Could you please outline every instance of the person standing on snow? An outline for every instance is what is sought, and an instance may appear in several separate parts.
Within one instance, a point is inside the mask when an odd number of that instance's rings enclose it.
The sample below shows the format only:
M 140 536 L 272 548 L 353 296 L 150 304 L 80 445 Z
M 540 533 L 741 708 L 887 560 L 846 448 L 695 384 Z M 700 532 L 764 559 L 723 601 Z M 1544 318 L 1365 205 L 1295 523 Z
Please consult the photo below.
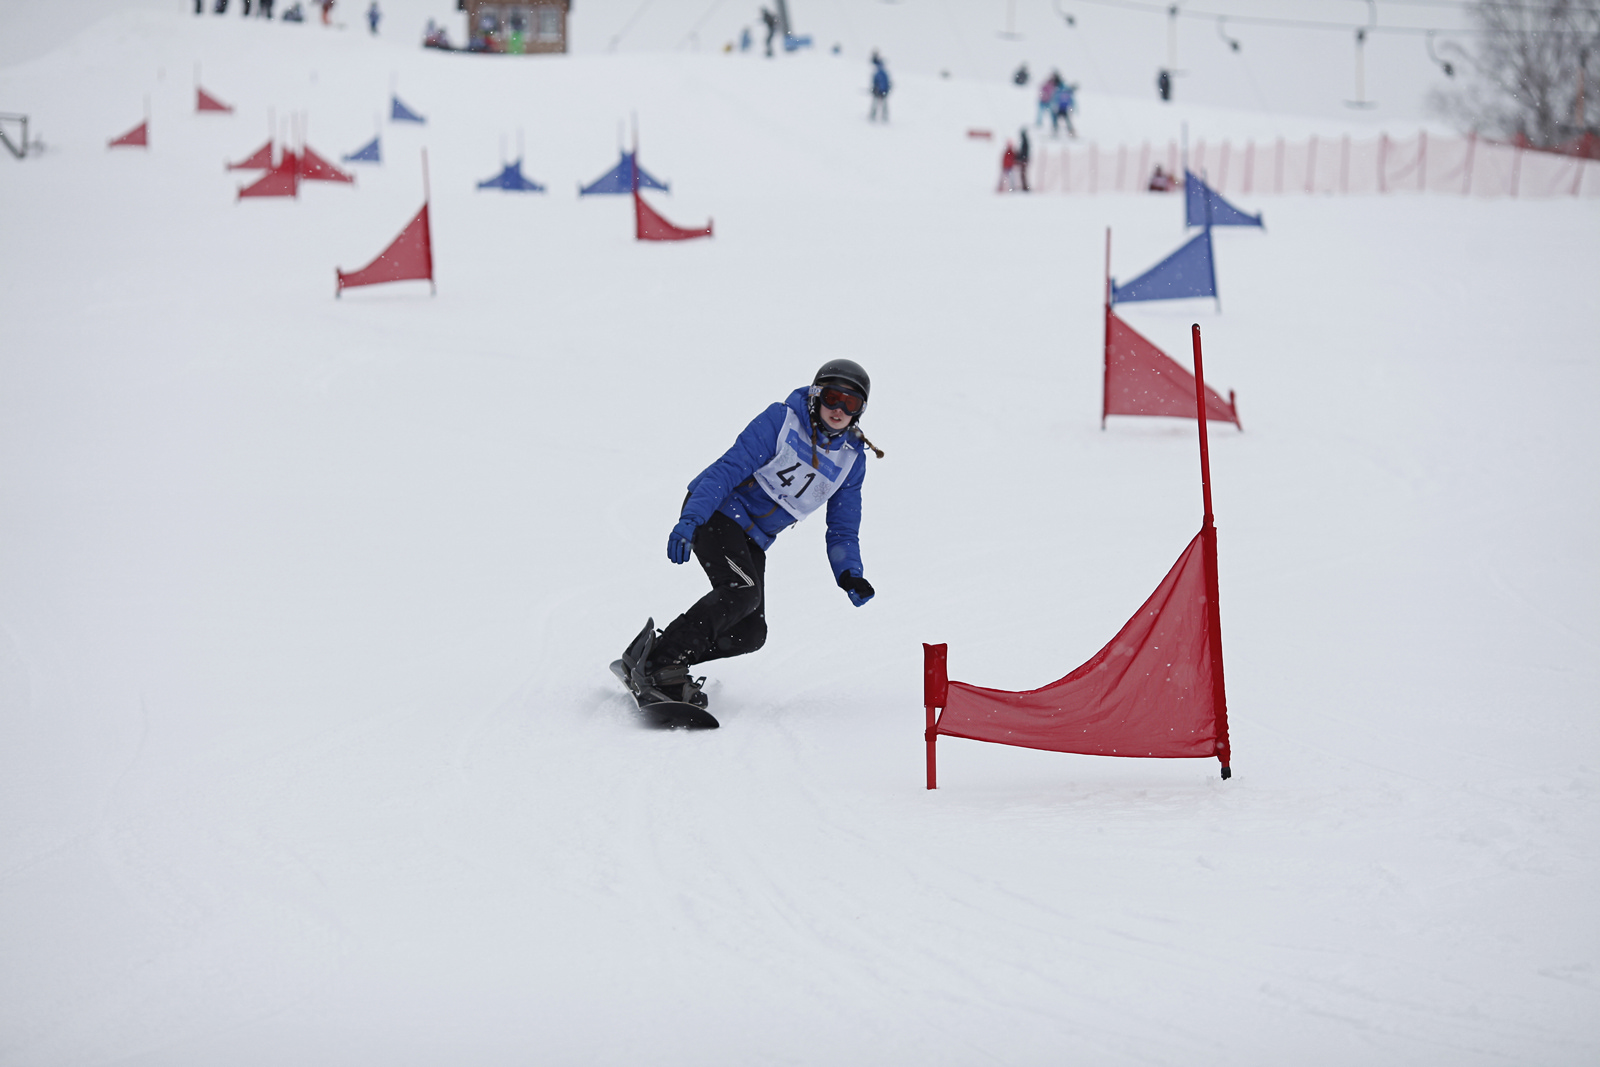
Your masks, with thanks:
M 1055 132 L 1057 118 L 1065 123 L 1069 138 L 1077 138 L 1071 116 L 1072 111 L 1075 110 L 1075 86 L 1062 81 L 1057 87 L 1055 95 L 1055 110 L 1052 117 L 1052 132 Z
M 1018 175 L 1020 179 L 1021 191 L 1029 192 L 1027 173 L 1031 152 L 1026 126 L 1019 129 L 1019 141 L 1015 156 Z
M 1038 97 L 1038 105 L 1036 111 L 1035 125 L 1041 128 L 1045 117 L 1053 111 L 1055 91 L 1061 80 L 1059 72 L 1053 70 L 1048 78 L 1041 84 Z
M 1014 144 L 1008 140 L 1005 146 L 1002 158 L 1002 169 L 997 192 L 1013 192 L 1017 189 L 1015 176 L 1016 160 L 1016 150 Z
M 371 35 L 378 35 L 378 29 L 382 16 L 377 0 L 372 0 L 366 14 L 367 20 L 369 24 Z
M 691 677 L 689 668 L 703 662 L 755 652 L 765 643 L 767 628 L 764 614 L 765 554 L 779 533 L 826 504 L 826 548 L 831 574 L 856 608 L 872 599 L 876 591 L 864 577 L 858 537 L 867 448 L 882 457 L 858 426 L 871 387 L 866 371 L 850 359 L 833 359 L 821 366 L 809 387 L 796 388 L 784 402 L 772 404 L 748 425 L 725 454 L 691 481 L 679 520 L 668 536 L 667 557 L 677 565 L 695 556 L 711 582 L 713 589 L 659 633 L 651 618 L 624 651 L 621 661 L 640 704 L 673 700 L 706 708 L 701 679 Z
M 778 23 L 777 16 L 770 10 L 766 8 L 761 8 L 761 17 L 766 28 L 765 53 L 768 58 L 773 57 L 773 40 L 776 33 Z
M 883 122 L 888 122 L 887 98 L 891 88 L 891 83 L 881 56 L 875 49 L 870 58 L 874 68 L 870 85 L 872 103 L 869 112 L 869 121 L 874 121 L 880 117 Z

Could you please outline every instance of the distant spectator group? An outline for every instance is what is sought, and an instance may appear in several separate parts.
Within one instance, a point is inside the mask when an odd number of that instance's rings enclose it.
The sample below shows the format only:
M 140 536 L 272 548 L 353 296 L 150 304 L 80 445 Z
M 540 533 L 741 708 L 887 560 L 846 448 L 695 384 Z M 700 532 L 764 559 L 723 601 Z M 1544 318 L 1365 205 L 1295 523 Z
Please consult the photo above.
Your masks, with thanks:
M 372 34 L 376 36 L 382 16 L 378 0 L 371 0 L 366 16 Z M 323 25 L 332 25 L 332 12 L 338 0 L 312 0 L 314 7 L 319 8 Z M 298 23 L 306 20 L 300 0 L 296 1 L 282 13 L 281 21 Z M 274 0 L 256 0 L 254 6 L 258 17 L 269 19 L 274 18 Z M 213 0 L 213 12 L 219 15 L 227 14 L 231 0 Z M 252 14 L 252 0 L 240 0 L 241 15 L 249 18 Z M 200 15 L 205 13 L 206 0 L 195 0 L 195 14 Z

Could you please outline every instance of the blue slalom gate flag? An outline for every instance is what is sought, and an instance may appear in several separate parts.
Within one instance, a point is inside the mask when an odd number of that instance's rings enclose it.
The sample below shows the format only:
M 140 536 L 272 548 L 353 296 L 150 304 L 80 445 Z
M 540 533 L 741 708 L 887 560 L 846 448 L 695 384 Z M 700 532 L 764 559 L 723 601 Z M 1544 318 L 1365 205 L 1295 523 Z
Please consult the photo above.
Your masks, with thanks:
M 668 185 L 660 182 L 638 165 L 635 153 L 624 152 L 616 166 L 587 186 L 580 186 L 579 195 L 632 195 L 636 174 L 638 189 L 653 189 L 670 192 Z
M 343 162 L 362 162 L 381 163 L 380 137 L 375 137 L 371 142 L 352 153 L 342 157 Z
M 1228 202 L 1201 178 L 1192 172 L 1185 170 L 1186 227 L 1228 226 L 1255 226 L 1265 229 L 1261 214 L 1249 215 Z
M 1173 253 L 1141 275 L 1121 287 L 1113 279 L 1111 285 L 1111 304 L 1130 302 L 1217 296 L 1211 232 L 1209 226 Z
M 419 124 L 424 124 L 426 120 L 421 116 L 410 109 L 400 101 L 397 95 L 392 95 L 391 122 L 411 122 Z
M 476 184 L 478 189 L 498 188 L 507 191 L 530 192 L 545 192 L 545 187 L 526 178 L 521 172 L 521 159 L 505 166 L 499 175 Z

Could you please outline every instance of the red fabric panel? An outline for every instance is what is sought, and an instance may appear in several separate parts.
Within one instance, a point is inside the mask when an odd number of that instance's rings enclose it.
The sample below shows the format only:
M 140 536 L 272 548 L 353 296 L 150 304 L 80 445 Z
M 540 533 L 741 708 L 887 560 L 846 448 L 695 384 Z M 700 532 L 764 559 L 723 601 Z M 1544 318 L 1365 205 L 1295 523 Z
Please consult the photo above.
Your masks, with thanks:
M 1213 667 L 1202 534 L 1193 539 L 1153 594 L 1108 645 L 1087 662 L 1059 681 L 1034 691 L 1014 692 L 981 688 L 957 681 L 949 682 L 946 706 L 936 725 L 937 734 L 1054 751 L 1113 756 L 1174 758 L 1215 756 L 1226 739 L 1220 738 L 1213 684 Z
M 227 170 L 272 170 L 272 143 L 269 139 L 262 147 L 240 162 L 226 164 Z
M 197 112 L 205 112 L 209 111 L 231 113 L 233 109 L 230 105 L 226 105 L 197 86 L 197 99 L 196 108 Z
M 109 142 L 109 147 L 126 146 L 148 147 L 148 121 L 142 123 L 127 133 Z
M 1196 417 L 1195 376 L 1133 329 L 1107 308 L 1105 415 L 1128 415 Z M 1208 386 L 1205 390 L 1207 420 L 1240 424 L 1234 407 Z
M 307 180 L 354 183 L 353 176 L 325 160 L 307 146 L 302 149 L 299 167 L 301 180 Z
M 673 241 L 712 236 L 712 223 L 708 221 L 707 226 L 702 229 L 686 229 L 678 227 L 666 220 L 648 206 L 636 189 L 633 194 L 636 210 L 636 240 Z
M 297 158 L 293 153 L 285 151 L 278 165 L 250 185 L 240 188 L 237 198 L 254 197 L 297 197 L 299 179 Z
M 349 273 L 337 271 L 338 289 L 404 280 L 432 280 L 431 235 L 429 224 L 429 208 L 427 203 L 392 243 L 372 262 L 360 270 Z

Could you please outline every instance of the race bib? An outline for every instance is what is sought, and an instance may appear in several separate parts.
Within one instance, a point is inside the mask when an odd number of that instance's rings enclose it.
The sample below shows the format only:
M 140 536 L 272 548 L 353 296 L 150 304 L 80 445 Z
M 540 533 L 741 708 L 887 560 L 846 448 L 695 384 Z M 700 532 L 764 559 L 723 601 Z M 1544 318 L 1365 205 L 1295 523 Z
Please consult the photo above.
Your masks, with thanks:
M 809 431 L 792 408 L 788 408 L 779 433 L 775 457 L 755 472 L 754 479 L 774 501 L 798 521 L 803 519 L 830 498 L 844 482 L 858 456 L 858 452 L 840 437 L 831 451 L 826 449 L 821 439 L 813 446 Z

